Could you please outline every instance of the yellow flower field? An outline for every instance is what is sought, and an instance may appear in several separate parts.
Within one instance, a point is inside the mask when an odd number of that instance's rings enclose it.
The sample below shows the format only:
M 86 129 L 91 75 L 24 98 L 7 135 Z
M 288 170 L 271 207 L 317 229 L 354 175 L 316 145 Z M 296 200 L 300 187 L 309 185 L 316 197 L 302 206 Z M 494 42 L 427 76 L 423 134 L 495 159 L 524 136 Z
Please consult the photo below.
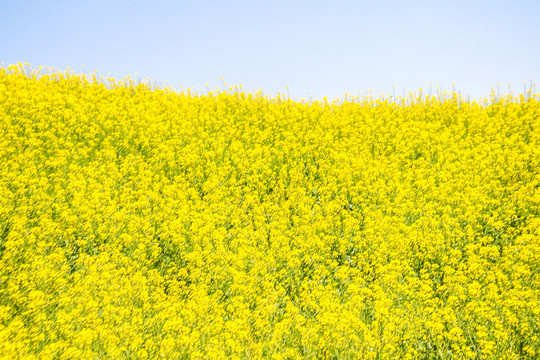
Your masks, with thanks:
M 66 72 L 29 72 L 21 64 L 0 68 L 0 359 L 538 359 L 540 352 L 540 98 L 534 93 L 490 98 L 480 102 L 465 101 L 457 94 L 415 95 L 394 100 L 348 97 L 341 101 L 295 101 L 283 96 L 271 97 L 234 88 L 202 95 L 122 81 Z

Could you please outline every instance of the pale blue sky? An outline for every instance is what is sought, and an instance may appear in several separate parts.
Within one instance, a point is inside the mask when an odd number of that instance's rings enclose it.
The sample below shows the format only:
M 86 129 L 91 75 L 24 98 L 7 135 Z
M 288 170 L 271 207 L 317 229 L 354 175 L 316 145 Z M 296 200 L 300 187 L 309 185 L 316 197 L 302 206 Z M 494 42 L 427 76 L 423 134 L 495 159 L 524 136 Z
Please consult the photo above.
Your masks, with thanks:
M 175 88 L 190 88 L 203 92 L 221 87 L 221 76 L 227 84 L 242 85 L 246 90 L 261 89 L 267 94 L 286 93 L 287 85 L 291 96 L 304 98 L 341 97 L 346 93 L 357 95 L 373 89 L 373 96 L 382 93 L 400 95 L 406 90 L 439 86 L 444 90 L 451 90 L 454 82 L 457 90 L 474 98 L 485 96 L 499 81 L 501 93 L 507 93 L 509 84 L 514 93 L 523 93 L 524 84 L 540 80 L 540 0 L 480 1 L 319 1 L 238 1 L 113 1 L 0 1 L 0 61 L 7 65 L 18 62 L 28 62 L 33 68 L 41 65 L 89 73 L 93 70 L 119 78 L 137 73 L 143 80 L 147 78 Z

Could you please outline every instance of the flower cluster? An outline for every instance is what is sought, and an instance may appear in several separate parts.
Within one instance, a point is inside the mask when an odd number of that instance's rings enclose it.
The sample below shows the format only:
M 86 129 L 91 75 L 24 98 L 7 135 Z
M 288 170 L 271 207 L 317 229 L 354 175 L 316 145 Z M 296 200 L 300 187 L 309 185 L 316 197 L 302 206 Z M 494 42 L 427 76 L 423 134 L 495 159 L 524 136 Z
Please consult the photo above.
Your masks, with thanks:
M 0 68 L 0 359 L 395 359 L 437 358 L 444 359 L 533 359 L 540 356 L 540 103 L 536 94 L 492 97 L 480 102 L 464 101 L 458 94 L 414 95 L 399 99 L 347 98 L 342 101 L 295 101 L 280 95 L 271 97 L 234 88 L 202 95 L 135 83 L 128 78 L 121 81 L 65 72 L 28 71 L 22 64 Z

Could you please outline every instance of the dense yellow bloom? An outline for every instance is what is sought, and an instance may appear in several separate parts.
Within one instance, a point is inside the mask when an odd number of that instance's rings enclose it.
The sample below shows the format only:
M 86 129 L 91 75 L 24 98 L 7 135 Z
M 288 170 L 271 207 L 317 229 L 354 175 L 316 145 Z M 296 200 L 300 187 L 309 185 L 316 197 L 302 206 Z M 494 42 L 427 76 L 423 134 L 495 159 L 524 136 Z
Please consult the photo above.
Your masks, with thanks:
M 0 359 L 225 359 L 297 359 L 536 358 L 540 352 L 540 163 L 539 98 L 534 94 L 486 99 L 483 103 L 463 101 L 457 93 L 389 99 L 353 98 L 307 102 L 231 90 L 203 95 L 153 88 L 144 84 L 57 72 L 29 72 L 21 64 L 0 69 Z

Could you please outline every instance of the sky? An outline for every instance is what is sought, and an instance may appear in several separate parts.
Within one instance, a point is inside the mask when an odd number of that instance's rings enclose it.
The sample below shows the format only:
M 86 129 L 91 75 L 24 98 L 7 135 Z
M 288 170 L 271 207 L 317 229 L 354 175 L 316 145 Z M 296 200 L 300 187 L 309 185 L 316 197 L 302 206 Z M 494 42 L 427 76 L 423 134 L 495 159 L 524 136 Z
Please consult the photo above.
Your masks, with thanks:
M 33 68 L 43 65 L 65 71 L 69 66 L 75 73 L 97 73 L 120 79 L 128 75 L 137 80 L 149 80 L 152 84 L 204 93 L 237 85 L 248 91 L 262 90 L 266 95 L 285 94 L 298 99 L 342 98 L 346 94 L 354 96 L 402 95 L 422 88 L 424 93 L 455 90 L 474 99 L 482 99 L 493 91 L 521 94 L 540 79 L 540 0 L 478 1 L 472 0 L 434 1 L 358 1 L 286 0 L 170 1 L 158 0 L 146 1 L 96 0 L 14 1 L 0 0 L 0 61 L 4 66 L 25 61 Z

